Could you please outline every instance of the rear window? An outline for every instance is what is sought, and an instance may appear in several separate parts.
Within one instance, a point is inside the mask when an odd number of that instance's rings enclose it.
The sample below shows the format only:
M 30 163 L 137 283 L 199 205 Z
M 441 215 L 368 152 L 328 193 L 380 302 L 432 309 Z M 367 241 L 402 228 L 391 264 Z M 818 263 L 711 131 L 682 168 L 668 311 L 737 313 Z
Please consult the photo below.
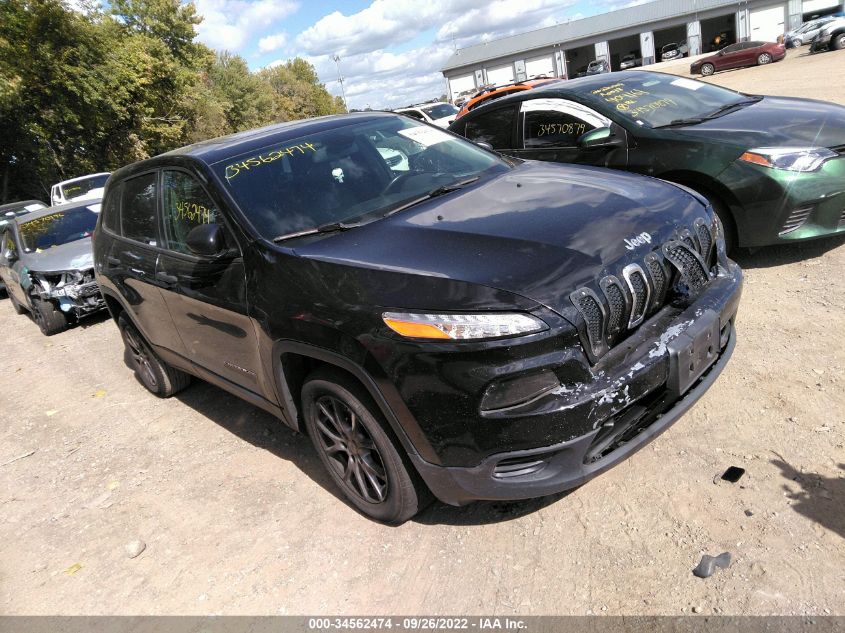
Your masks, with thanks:
M 63 185 L 62 189 L 65 199 L 70 201 L 88 194 L 91 190 L 104 187 L 109 175 L 105 174 L 100 176 L 95 176 Z
M 97 213 L 86 207 L 52 213 L 19 224 L 19 229 L 22 245 L 26 252 L 30 252 L 44 250 L 91 236 L 98 217 Z

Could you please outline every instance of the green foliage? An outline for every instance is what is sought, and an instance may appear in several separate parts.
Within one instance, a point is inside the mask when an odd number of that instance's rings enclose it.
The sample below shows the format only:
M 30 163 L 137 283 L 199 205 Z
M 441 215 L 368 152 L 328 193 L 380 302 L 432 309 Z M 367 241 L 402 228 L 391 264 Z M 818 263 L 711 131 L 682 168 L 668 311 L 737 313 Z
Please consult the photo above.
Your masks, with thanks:
M 319 82 L 314 66 L 299 58 L 273 68 L 252 74 L 243 58 L 226 52 L 215 52 L 195 41 L 194 27 L 201 21 L 192 3 L 182 5 L 179 0 L 112 0 L 108 14 L 87 3 L 84 12 L 72 11 L 60 0 L 0 0 L 0 202 L 31 197 L 47 199 L 50 186 L 59 180 L 100 171 L 106 171 L 186 144 L 279 121 L 344 112 L 343 100 L 331 96 Z

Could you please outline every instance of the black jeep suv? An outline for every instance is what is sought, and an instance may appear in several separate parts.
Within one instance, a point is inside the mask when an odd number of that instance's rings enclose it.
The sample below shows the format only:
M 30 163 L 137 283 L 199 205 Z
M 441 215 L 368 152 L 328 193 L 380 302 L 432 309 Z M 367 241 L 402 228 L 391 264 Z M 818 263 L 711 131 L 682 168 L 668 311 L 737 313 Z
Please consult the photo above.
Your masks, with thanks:
M 288 123 L 198 144 L 120 169 L 109 180 L 95 236 L 96 273 L 107 304 L 124 337 L 127 359 L 146 389 L 163 398 L 186 386 L 191 373 L 275 414 L 294 429 L 307 431 L 332 478 L 356 507 L 376 519 L 398 523 L 414 515 L 430 492 L 455 506 L 476 499 L 515 499 L 545 495 L 578 485 L 627 457 L 674 422 L 711 385 L 731 355 L 742 272 L 726 257 L 718 221 L 704 199 L 690 191 L 658 180 L 596 168 L 504 159 L 448 132 L 390 113 L 361 114 Z

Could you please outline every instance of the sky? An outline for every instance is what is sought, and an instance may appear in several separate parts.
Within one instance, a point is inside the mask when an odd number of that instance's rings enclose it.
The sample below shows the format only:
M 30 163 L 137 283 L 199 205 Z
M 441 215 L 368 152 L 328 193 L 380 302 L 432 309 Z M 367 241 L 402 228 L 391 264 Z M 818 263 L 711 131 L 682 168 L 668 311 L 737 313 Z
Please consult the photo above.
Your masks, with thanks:
M 425 101 L 446 94 L 446 83 L 440 70 L 456 48 L 462 48 L 488 40 L 524 32 L 609 11 L 636 3 L 624 0 L 195 0 L 197 12 L 205 18 L 197 28 L 199 40 L 217 50 L 228 50 L 245 58 L 253 71 L 299 56 L 313 63 L 321 80 L 332 94 L 341 95 L 337 65 L 333 58 L 338 55 L 348 106 L 352 109 L 388 109 Z

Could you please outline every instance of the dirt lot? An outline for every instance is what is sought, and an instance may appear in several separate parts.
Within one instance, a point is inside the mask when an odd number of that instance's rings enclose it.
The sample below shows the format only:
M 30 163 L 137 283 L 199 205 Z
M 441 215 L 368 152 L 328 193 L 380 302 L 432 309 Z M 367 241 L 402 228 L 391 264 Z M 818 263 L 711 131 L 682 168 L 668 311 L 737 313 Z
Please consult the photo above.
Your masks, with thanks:
M 160 401 L 145 392 L 122 364 L 122 347 L 115 324 L 104 317 L 47 339 L 28 318 L 15 316 L 7 299 L 0 306 L 0 614 L 66 614 L 386 614 L 683 614 L 845 614 L 845 277 L 845 239 L 834 239 L 794 247 L 766 249 L 738 257 L 747 274 L 735 355 L 718 382 L 683 420 L 626 463 L 565 496 L 516 504 L 481 503 L 458 509 L 436 504 L 400 528 L 384 527 L 357 515 L 339 499 L 305 438 L 294 435 L 270 416 L 198 380 L 178 398 Z M 710 81 L 751 92 L 827 98 L 845 104 L 845 52 L 807 57 L 804 48 L 780 64 L 715 75 Z M 715 554 L 731 551 L 733 564 L 705 581 L 691 574 L 703 553 Z M 717 480 L 733 464 L 748 471 L 736 485 Z M 147 545 L 140 557 L 128 559 L 123 547 L 138 538 Z

